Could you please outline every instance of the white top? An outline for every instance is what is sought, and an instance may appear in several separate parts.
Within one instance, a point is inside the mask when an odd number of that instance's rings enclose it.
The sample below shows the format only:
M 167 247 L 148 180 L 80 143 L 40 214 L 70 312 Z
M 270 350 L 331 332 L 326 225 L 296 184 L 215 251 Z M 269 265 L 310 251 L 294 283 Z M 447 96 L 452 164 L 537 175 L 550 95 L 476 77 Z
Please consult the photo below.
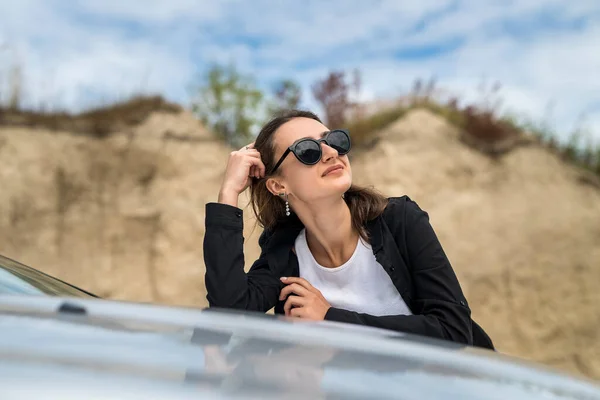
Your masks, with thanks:
M 393 315 L 411 315 L 412 313 L 402 298 L 386 271 L 377 261 L 369 244 L 364 242 L 359 238 L 355 251 L 348 261 L 339 267 L 331 268 L 324 267 L 318 264 L 307 245 L 305 228 L 303 229 L 295 240 L 295 248 L 299 264 L 299 274 L 321 292 L 332 307 L 376 316 Z

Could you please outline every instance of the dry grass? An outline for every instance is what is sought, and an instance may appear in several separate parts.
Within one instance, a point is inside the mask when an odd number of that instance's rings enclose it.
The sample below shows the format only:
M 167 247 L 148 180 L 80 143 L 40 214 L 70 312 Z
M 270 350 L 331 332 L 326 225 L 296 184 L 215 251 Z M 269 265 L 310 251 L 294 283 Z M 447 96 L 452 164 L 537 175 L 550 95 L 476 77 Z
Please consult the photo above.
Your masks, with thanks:
M 388 107 L 369 116 L 351 121 L 347 126 L 352 135 L 353 141 L 358 147 L 367 145 L 378 131 L 385 128 L 412 109 L 425 108 L 443 117 L 461 130 L 463 142 L 490 156 L 502 155 L 523 143 L 528 143 L 531 136 L 545 147 L 561 156 L 565 161 L 583 168 L 600 176 L 600 144 L 589 140 L 582 144 L 582 132 L 578 130 L 572 133 L 570 139 L 566 143 L 559 140 L 559 136 L 545 125 L 522 121 L 500 113 L 499 108 L 500 101 L 497 96 L 500 86 L 496 85 L 488 92 L 482 95 L 482 99 L 478 103 L 461 106 L 458 97 L 448 97 L 444 100 L 435 94 L 444 92 L 436 89 L 434 80 L 425 85 L 417 80 L 411 93 L 400 97 L 394 106 Z
M 162 96 L 136 96 L 127 100 L 100 107 L 77 114 L 71 114 L 64 112 L 48 112 L 21 110 L 10 107 L 0 107 L 0 126 L 19 126 L 40 127 L 51 130 L 72 132 L 97 137 L 104 137 L 125 127 L 137 125 L 145 120 L 152 113 L 158 111 L 177 113 L 183 110 L 181 106 L 167 102 Z
M 347 126 L 352 136 L 352 143 L 360 146 L 366 144 L 373 136 L 375 132 L 386 127 L 403 116 L 410 108 L 400 106 L 378 112 L 365 118 L 355 120 L 348 124 Z

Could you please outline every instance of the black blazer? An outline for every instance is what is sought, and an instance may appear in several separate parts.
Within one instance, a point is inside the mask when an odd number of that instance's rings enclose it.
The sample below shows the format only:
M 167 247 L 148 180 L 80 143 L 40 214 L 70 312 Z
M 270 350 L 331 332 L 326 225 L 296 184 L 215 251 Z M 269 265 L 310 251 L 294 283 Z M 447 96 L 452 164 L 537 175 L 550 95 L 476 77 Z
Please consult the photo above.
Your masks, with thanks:
M 471 318 L 471 312 L 452 267 L 429 221 L 428 214 L 407 196 L 390 198 L 383 214 L 368 223 L 367 228 L 373 253 L 388 274 L 413 315 L 375 316 L 331 307 L 324 319 L 384 328 L 493 349 L 493 345 L 489 337 Z M 292 250 L 296 237 L 304 226 L 294 213 L 274 231 L 264 231 L 259 238 L 261 253 L 248 272 L 244 272 L 243 235 L 243 213 L 241 209 L 220 203 L 207 203 L 206 208 L 206 231 L 204 241 L 205 281 L 209 306 L 266 312 L 274 307 L 277 314 L 283 314 L 284 301 L 279 301 L 279 294 L 284 285 L 279 278 L 285 276 L 299 276 L 298 259 Z

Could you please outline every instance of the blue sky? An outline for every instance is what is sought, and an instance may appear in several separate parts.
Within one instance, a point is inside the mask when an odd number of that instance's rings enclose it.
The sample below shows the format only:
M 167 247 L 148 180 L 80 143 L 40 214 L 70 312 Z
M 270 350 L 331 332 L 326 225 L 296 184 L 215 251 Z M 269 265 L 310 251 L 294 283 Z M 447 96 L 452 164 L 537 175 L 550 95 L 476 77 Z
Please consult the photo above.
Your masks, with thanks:
M 468 100 L 478 100 L 480 84 L 499 81 L 505 109 L 537 119 L 546 118 L 564 136 L 578 124 L 584 124 L 600 141 L 600 3 L 596 0 L 561 1 L 555 0 L 438 0 L 406 1 L 395 0 L 265 1 L 148 0 L 144 1 L 88 0 L 0 0 L 0 90 L 5 83 L 11 63 L 18 62 L 23 66 L 26 98 L 32 103 L 65 107 L 75 111 L 95 103 L 126 96 L 139 91 L 160 92 L 170 99 L 185 104 L 189 102 L 189 88 L 211 62 L 234 62 L 244 72 L 253 75 L 265 89 L 280 78 L 292 77 L 304 87 L 304 107 L 316 107 L 309 86 L 331 70 L 362 70 L 363 90 L 356 95 L 364 101 L 397 96 L 410 88 L 415 79 L 435 76 L 441 87 Z

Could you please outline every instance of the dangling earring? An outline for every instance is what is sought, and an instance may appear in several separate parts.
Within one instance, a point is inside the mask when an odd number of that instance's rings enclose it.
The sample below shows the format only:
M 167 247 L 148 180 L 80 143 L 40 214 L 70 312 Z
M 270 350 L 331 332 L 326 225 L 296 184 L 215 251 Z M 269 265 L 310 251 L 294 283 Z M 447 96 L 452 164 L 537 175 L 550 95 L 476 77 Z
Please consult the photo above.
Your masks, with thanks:
M 278 195 L 285 198 L 285 204 L 286 216 L 290 216 L 290 212 L 288 198 L 287 194 L 283 193 L 281 193 Z

